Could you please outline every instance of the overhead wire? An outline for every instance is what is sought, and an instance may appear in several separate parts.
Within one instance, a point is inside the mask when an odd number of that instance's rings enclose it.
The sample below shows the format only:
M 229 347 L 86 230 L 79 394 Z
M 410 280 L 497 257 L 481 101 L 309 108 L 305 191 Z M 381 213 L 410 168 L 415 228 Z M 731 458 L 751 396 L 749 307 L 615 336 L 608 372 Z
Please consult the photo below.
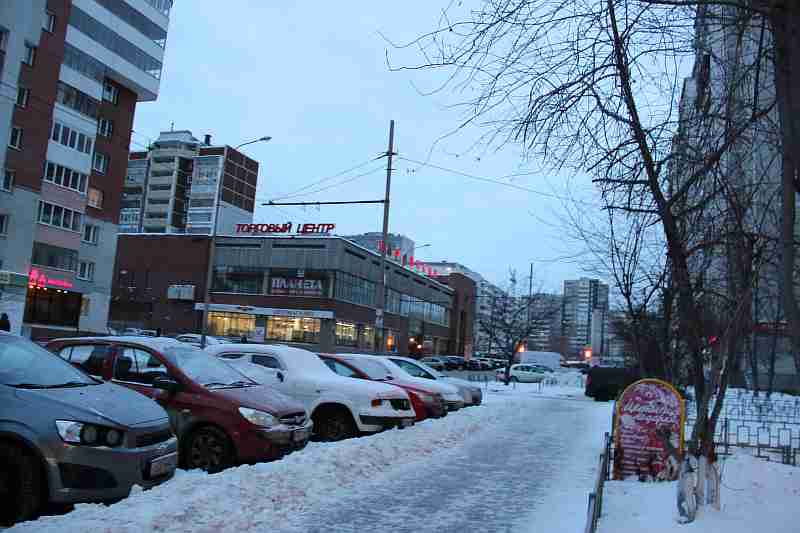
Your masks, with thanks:
M 272 199 L 273 201 L 278 200 L 295 197 L 298 193 L 326 182 L 363 167 L 384 156 L 383 155 L 367 160 L 354 166 L 341 171 L 329 176 L 325 177 L 292 191 Z
M 531 188 L 494 178 L 479 176 L 428 162 L 421 161 L 397 155 L 397 159 L 409 162 L 420 166 L 432 168 L 464 177 L 469 179 L 503 186 L 522 191 L 554 199 L 576 203 L 597 208 L 601 206 L 595 204 L 571 198 L 554 193 L 550 193 L 533 189 Z
M 370 170 L 347 178 L 343 180 L 312 191 L 286 196 L 279 199 L 290 199 L 303 196 L 307 196 L 332 189 L 354 181 L 362 177 L 384 170 L 382 166 L 381 167 L 377 167 Z

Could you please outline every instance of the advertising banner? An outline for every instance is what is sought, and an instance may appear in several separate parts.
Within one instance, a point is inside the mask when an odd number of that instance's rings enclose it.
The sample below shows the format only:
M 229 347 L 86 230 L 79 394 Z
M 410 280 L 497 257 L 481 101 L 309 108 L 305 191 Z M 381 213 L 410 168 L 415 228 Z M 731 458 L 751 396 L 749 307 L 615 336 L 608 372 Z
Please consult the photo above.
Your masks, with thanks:
M 322 279 L 318 279 L 279 277 L 272 277 L 270 280 L 270 295 L 277 295 L 302 296 L 315 297 L 322 297 L 324 292 Z
M 623 479 L 629 476 L 636 476 L 642 479 L 674 479 L 678 472 L 679 460 L 683 450 L 685 410 L 684 403 L 680 395 L 671 384 L 656 379 L 644 379 L 631 384 L 622 394 L 617 402 L 614 429 L 615 448 L 614 461 L 614 479 Z

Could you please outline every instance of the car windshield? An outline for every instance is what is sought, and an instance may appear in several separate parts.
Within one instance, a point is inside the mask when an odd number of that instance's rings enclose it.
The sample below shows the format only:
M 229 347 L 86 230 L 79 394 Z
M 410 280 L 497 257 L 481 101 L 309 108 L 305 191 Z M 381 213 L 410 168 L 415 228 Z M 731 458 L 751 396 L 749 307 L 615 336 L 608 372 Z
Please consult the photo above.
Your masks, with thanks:
M 99 383 L 64 360 L 28 340 L 17 337 L 2 335 L 0 339 L 0 383 L 10 386 L 35 389 L 40 388 L 62 388 L 95 385 Z
M 390 373 L 382 363 L 364 358 L 343 358 L 343 360 L 352 365 L 367 375 L 372 380 L 386 380 Z
M 422 368 L 427 372 L 431 374 L 436 378 L 440 378 L 444 377 L 444 375 L 429 366 L 423 362 L 421 361 L 416 361 L 414 364 Z
M 184 346 L 177 345 L 166 348 L 163 352 L 184 374 L 192 380 L 208 388 L 241 387 L 255 385 L 255 382 L 223 361 L 199 349 L 188 345 Z

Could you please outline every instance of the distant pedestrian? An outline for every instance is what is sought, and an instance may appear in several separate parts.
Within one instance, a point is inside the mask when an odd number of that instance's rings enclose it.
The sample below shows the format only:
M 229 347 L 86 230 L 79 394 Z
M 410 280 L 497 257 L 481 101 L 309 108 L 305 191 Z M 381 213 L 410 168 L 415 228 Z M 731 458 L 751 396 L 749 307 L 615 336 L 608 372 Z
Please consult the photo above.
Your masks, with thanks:
M 9 332 L 11 331 L 11 327 L 9 318 L 7 314 L 3 312 L 1 316 L 0 314 L 0 331 L 4 331 Z

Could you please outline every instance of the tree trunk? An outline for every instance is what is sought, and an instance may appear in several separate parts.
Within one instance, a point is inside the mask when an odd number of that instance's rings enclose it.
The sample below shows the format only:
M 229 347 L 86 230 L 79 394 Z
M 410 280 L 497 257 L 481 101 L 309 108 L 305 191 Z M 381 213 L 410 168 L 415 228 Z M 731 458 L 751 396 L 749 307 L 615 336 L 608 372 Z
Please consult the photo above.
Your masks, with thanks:
M 782 215 L 780 235 L 781 257 L 781 293 L 783 297 L 783 305 L 796 369 L 800 373 L 800 310 L 794 288 L 794 280 L 796 259 L 795 254 L 795 229 L 797 181 L 800 176 L 798 169 L 800 154 L 800 35 L 797 30 L 800 26 L 800 2 L 786 1 L 779 7 L 773 7 L 770 18 L 775 46 L 774 63 L 776 93 L 780 127 L 782 159 Z

